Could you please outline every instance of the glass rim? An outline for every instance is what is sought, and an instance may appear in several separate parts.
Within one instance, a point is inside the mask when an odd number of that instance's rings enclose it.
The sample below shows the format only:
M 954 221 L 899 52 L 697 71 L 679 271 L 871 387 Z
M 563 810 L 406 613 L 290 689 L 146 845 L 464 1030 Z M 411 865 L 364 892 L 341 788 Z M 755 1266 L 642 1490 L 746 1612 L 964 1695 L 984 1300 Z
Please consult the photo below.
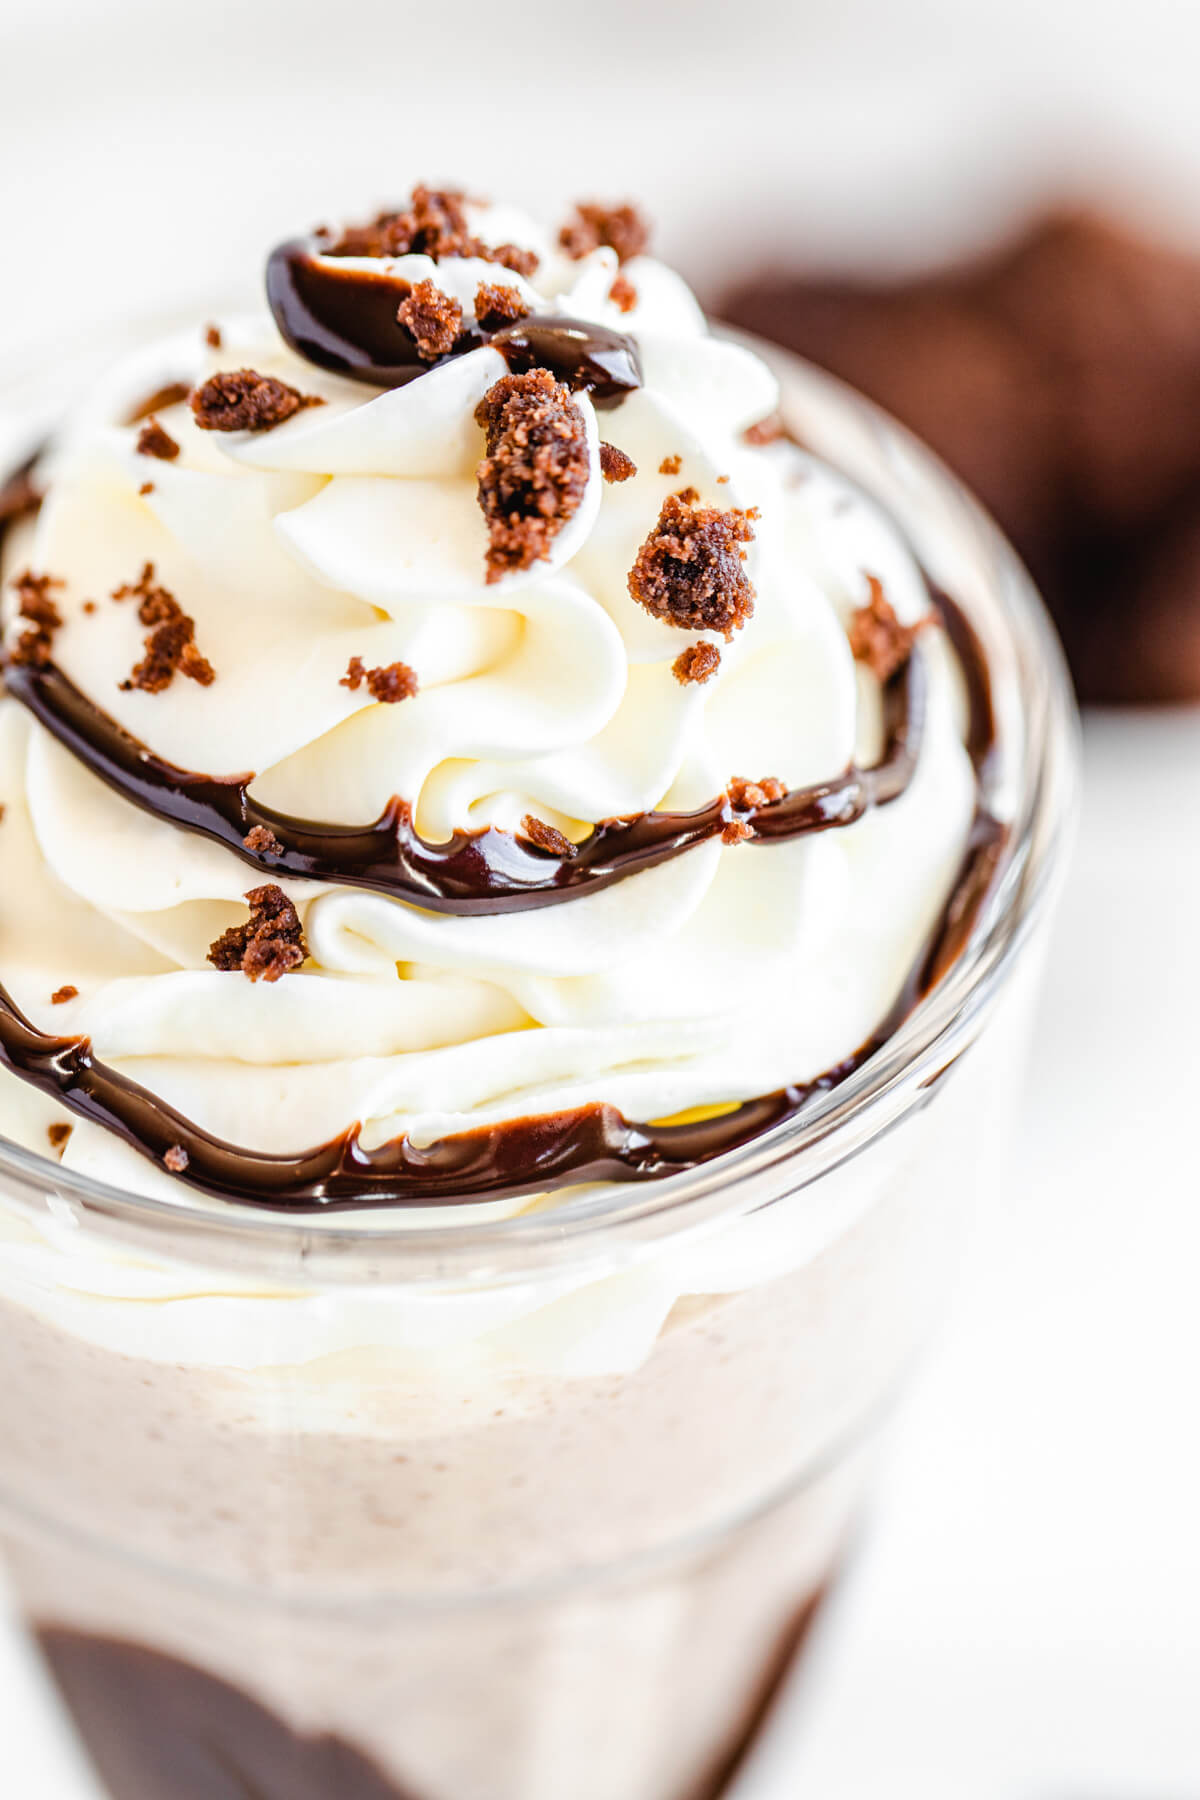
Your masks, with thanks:
M 378 1207 L 353 1215 L 293 1214 L 204 1197 L 192 1206 L 127 1190 L 71 1170 L 0 1135 L 0 1179 L 43 1212 L 47 1202 L 82 1210 L 88 1224 L 173 1260 L 213 1262 L 262 1274 L 273 1264 L 285 1279 L 303 1273 L 326 1282 L 487 1283 L 604 1256 L 611 1267 L 634 1262 L 666 1236 L 679 1240 L 805 1187 L 858 1154 L 928 1100 L 936 1081 L 971 1044 L 1007 975 L 1053 898 L 1065 867 L 1078 774 L 1078 730 L 1071 684 L 1057 637 L 1030 577 L 993 520 L 951 471 L 901 424 L 838 379 L 760 339 L 722 329 L 766 359 L 782 377 L 784 419 L 795 422 L 797 384 L 857 431 L 871 472 L 863 478 L 840 457 L 827 459 L 884 505 L 877 478 L 893 452 L 968 538 L 1006 636 L 1020 691 L 1019 780 L 1006 816 L 1010 837 L 994 884 L 953 964 L 889 1039 L 848 1078 L 778 1125 L 690 1170 L 655 1180 L 589 1184 L 575 1197 L 498 1219 L 411 1222 L 411 1209 Z M 33 391 L 28 368 L 1 388 Z M 826 448 L 805 423 L 804 440 L 821 456 Z M 779 1165 L 791 1165 L 781 1186 Z

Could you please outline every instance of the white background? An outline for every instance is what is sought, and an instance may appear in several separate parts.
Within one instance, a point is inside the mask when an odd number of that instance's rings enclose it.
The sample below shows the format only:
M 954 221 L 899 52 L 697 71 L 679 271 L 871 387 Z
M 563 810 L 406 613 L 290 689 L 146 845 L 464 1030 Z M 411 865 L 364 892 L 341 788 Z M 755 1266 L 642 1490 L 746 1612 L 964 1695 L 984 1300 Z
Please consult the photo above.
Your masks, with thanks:
M 807 4 L 533 0 L 410 7 L 401 0 L 0 0 L 0 359 L 82 339 L 120 318 L 248 287 L 265 245 L 294 228 L 396 196 L 421 176 L 481 183 L 556 212 L 576 193 L 639 194 L 661 221 L 659 243 L 710 296 L 759 258 L 905 262 L 981 235 L 1041 186 L 1118 185 L 1129 208 L 1200 236 L 1200 7 L 1190 0 L 807 0 Z M 986 1214 L 945 1335 L 910 1406 L 886 1486 L 848 1585 L 818 1634 L 812 1667 L 744 1788 L 752 1800 L 1195 1800 L 1200 1794 L 1200 1198 L 1195 1139 L 1200 1001 L 1200 713 L 1093 717 L 1087 731 L 1084 829 L 1054 944 L 1012 1181 Z M 29 1662 L 0 1626 L 0 1793 L 18 1800 L 96 1800 Z

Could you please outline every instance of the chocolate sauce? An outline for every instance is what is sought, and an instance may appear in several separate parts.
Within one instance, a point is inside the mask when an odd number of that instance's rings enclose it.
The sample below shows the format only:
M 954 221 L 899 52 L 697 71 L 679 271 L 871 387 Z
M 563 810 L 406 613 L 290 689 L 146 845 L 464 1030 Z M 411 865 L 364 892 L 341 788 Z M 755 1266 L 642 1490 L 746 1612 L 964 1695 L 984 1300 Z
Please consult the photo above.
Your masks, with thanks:
M 137 1644 L 51 1627 L 39 1632 L 40 1647 L 101 1777 L 115 1800 L 418 1800 L 413 1791 L 400 1789 L 364 1754 L 333 1734 L 302 1736 L 245 1692 L 190 1664 Z
M 10 667 L 7 688 L 72 755 L 127 801 L 156 817 L 219 842 L 260 871 L 372 889 L 437 912 L 464 915 L 496 914 L 564 903 L 669 860 L 720 834 L 735 818 L 754 823 L 754 843 L 767 844 L 851 824 L 870 806 L 888 804 L 904 792 L 915 768 L 924 722 L 925 672 L 916 656 L 885 690 L 886 747 L 879 765 L 865 770 L 853 767 L 835 779 L 798 790 L 759 809 L 737 810 L 725 795 L 687 813 L 655 812 L 600 823 L 571 853 L 558 854 L 494 827 L 455 834 L 444 843 L 429 843 L 416 833 L 409 804 L 395 797 L 373 824 L 347 826 L 306 819 L 262 806 L 248 794 L 253 774 L 222 777 L 184 770 L 158 757 L 83 694 L 55 665 Z M 267 853 L 246 848 L 245 838 L 258 827 L 271 834 L 280 849 Z
M 139 1644 L 50 1626 L 38 1631 L 38 1643 L 99 1773 L 115 1800 L 422 1800 L 410 1786 L 398 1787 L 365 1753 L 332 1734 L 303 1736 L 246 1692 L 194 1665 Z M 687 1800 L 719 1800 L 727 1796 L 803 1647 L 825 1594 L 824 1588 L 803 1602 L 771 1648 L 730 1743 Z
M 413 338 L 398 321 L 397 308 L 411 290 L 409 281 L 379 271 L 345 267 L 321 253 L 315 239 L 293 239 L 275 248 L 267 262 L 266 285 L 268 302 L 282 337 L 297 354 L 319 367 L 386 389 L 402 386 L 449 360 L 488 343 L 501 352 L 513 373 L 544 367 L 574 390 L 586 388 L 598 406 L 613 406 L 643 383 L 637 346 L 630 336 L 595 323 L 558 315 L 539 315 L 490 333 L 468 318 L 452 350 L 431 362 L 422 359 Z
M 94 1057 L 89 1040 L 49 1035 L 32 1026 L 0 985 L 0 1065 L 87 1120 L 105 1128 L 163 1167 L 169 1151 L 185 1150 L 188 1164 L 176 1177 L 203 1191 L 269 1209 L 325 1212 L 372 1205 L 442 1205 L 550 1190 L 569 1183 L 658 1179 L 692 1168 L 739 1146 L 802 1110 L 811 1100 L 836 1088 L 877 1052 L 960 953 L 989 890 L 1007 831 L 981 809 L 951 898 L 888 1015 L 856 1053 L 815 1079 L 738 1105 L 722 1116 L 684 1125 L 647 1125 L 628 1122 L 613 1106 L 599 1103 L 560 1113 L 517 1119 L 440 1139 L 420 1149 L 403 1137 L 364 1150 L 356 1126 L 331 1141 L 296 1155 L 266 1155 L 233 1145 L 201 1128 L 147 1090 Z
M 960 954 L 991 887 L 1009 835 L 981 804 L 955 886 L 934 930 L 885 1020 L 856 1053 L 815 1079 L 741 1104 L 717 1118 L 682 1126 L 638 1125 L 601 1103 L 551 1115 L 513 1120 L 415 1147 L 403 1137 L 365 1151 L 355 1126 L 328 1143 L 295 1155 L 271 1156 L 246 1150 L 214 1136 L 94 1056 L 89 1040 L 44 1034 L 31 1024 L 0 985 L 0 1064 L 77 1114 L 109 1130 L 162 1167 L 169 1152 L 185 1150 L 188 1164 L 176 1177 L 205 1192 L 270 1209 L 323 1212 L 370 1205 L 445 1204 L 549 1190 L 568 1183 L 658 1179 L 696 1166 L 745 1143 L 838 1086 L 875 1054 Z M 567 858 L 491 829 L 433 846 L 416 837 L 407 805 L 395 799 L 376 823 L 359 829 L 297 820 L 254 805 L 246 791 L 252 776 L 216 777 L 183 771 L 161 760 L 94 705 L 56 668 L 8 667 L 6 687 L 77 757 L 126 799 L 159 817 L 218 840 L 260 869 L 381 889 L 436 911 L 464 913 L 518 910 L 572 898 L 679 854 L 740 818 L 755 824 L 749 847 L 850 824 L 870 806 L 887 804 L 905 791 L 917 762 L 924 718 L 924 667 L 919 653 L 884 688 L 885 749 L 879 765 L 801 790 L 750 812 L 736 812 L 726 797 L 690 814 L 654 814 L 603 823 Z M 995 744 L 995 721 L 986 658 L 976 633 L 954 601 L 929 585 L 963 667 L 970 711 L 966 744 L 981 774 Z M 284 845 L 280 855 L 252 854 L 241 840 L 259 824 Z M 18 510 L 38 504 L 31 489 Z M 11 510 L 0 514 L 0 545 Z

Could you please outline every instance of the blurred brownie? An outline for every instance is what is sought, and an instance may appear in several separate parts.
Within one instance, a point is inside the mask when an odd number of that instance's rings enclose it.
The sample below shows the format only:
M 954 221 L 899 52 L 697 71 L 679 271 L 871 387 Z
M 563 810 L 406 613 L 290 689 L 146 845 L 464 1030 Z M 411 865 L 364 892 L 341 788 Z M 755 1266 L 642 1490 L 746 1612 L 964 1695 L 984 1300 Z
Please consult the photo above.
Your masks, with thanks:
M 1082 699 L 1105 702 L 1157 702 L 1200 697 L 1200 259 L 1144 241 L 1120 225 L 1087 213 L 1062 211 L 1043 216 L 1014 241 L 969 263 L 894 285 L 773 274 L 737 290 L 718 309 L 732 322 L 784 344 L 858 387 L 911 427 L 956 469 L 990 508 L 1024 557 L 1056 618 Z

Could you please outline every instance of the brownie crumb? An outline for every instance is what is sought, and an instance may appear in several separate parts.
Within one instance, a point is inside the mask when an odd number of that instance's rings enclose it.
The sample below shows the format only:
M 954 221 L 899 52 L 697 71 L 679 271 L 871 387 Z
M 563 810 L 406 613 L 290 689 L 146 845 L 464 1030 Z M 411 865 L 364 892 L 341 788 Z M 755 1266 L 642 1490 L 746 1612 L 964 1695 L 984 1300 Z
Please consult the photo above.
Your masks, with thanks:
M 496 331 L 527 316 L 531 309 L 516 289 L 510 286 L 480 283 L 475 294 L 474 311 L 476 320 L 481 329 L 488 332 Z
M 606 482 L 613 483 L 624 482 L 637 474 L 637 466 L 628 455 L 612 444 L 601 441 L 599 448 L 599 455 L 602 474 Z
M 721 474 L 716 477 L 716 485 L 724 485 L 729 483 L 731 477 L 727 474 Z
M 623 313 L 627 314 L 636 307 L 638 300 L 638 291 L 634 284 L 623 274 L 618 274 L 609 289 L 609 299 Z
M 663 458 L 659 466 L 659 473 L 668 476 L 674 476 L 680 472 L 682 465 L 682 454 L 675 454 Z
M 87 615 L 94 615 L 97 610 L 97 603 L 91 599 L 87 599 L 82 604 L 82 612 Z
M 204 341 L 209 348 L 218 349 L 222 347 L 223 342 L 221 330 L 215 323 L 211 323 L 205 328 Z
M 58 988 L 51 996 L 51 1004 L 58 1005 L 67 1003 L 78 997 L 78 989 L 73 985 L 67 984 Z
M 295 906 L 278 885 L 268 884 L 249 891 L 244 897 L 251 909 L 248 921 L 223 933 L 210 947 L 207 959 L 221 972 L 241 972 L 254 982 L 260 979 L 273 982 L 302 964 L 309 953 Z
M 170 382 L 145 396 L 132 411 L 125 416 L 124 425 L 131 426 L 138 424 L 158 412 L 182 403 L 188 399 L 191 390 L 188 382 Z
M 190 1159 L 188 1153 L 183 1146 L 177 1144 L 167 1149 L 162 1158 L 165 1167 L 172 1173 L 180 1173 L 187 1169 Z
M 112 592 L 114 601 L 137 598 L 139 622 L 152 629 L 143 642 L 146 655 L 133 669 L 129 678 L 119 684 L 122 691 L 138 690 L 156 693 L 168 688 L 176 671 L 203 686 L 212 685 L 216 671 L 195 645 L 195 621 L 185 613 L 172 593 L 155 582 L 155 564 L 146 563 L 137 582 L 123 585 Z
M 522 821 L 521 829 L 525 836 L 540 849 L 560 857 L 573 857 L 576 853 L 576 847 L 566 836 L 546 822 L 531 814 L 526 814 Z
M 772 775 L 753 782 L 742 777 L 732 777 L 727 790 L 728 796 L 734 807 L 741 811 L 752 811 L 783 799 L 788 793 L 787 785 Z
M 6 815 L 7 809 L 6 805 L 4 803 L 0 803 L 0 823 L 2 823 Z
M 139 487 L 138 492 L 140 497 L 146 497 L 155 491 L 155 484 L 151 481 L 146 481 Z
M 675 497 L 686 506 L 693 506 L 700 500 L 699 491 L 693 486 L 689 485 L 677 491 Z
M 738 820 L 731 820 L 723 829 L 721 836 L 724 843 L 728 845 L 734 845 L 749 840 L 756 835 L 751 825 L 744 821 Z
M 743 442 L 752 447 L 761 447 L 780 441 L 788 435 L 782 417 L 776 412 L 746 427 L 743 436 Z
M 432 280 L 426 279 L 417 283 L 397 309 L 397 321 L 415 341 L 420 358 L 424 361 L 433 362 L 452 351 L 461 331 L 463 312 L 461 304 L 438 288 Z
M 757 509 L 724 511 L 693 505 L 681 495 L 669 495 L 663 505 L 658 522 L 641 547 L 628 579 L 629 592 L 651 615 L 681 629 L 721 631 L 728 641 L 754 612 L 754 589 L 744 570 L 745 547 L 753 538 Z
M 349 661 L 346 674 L 338 683 L 354 692 L 365 684 L 372 698 L 381 703 L 394 704 L 415 696 L 419 690 L 418 677 L 406 663 L 397 662 L 367 670 L 361 657 L 353 656 Z
M 916 632 L 902 623 L 886 598 L 882 584 L 877 577 L 867 574 L 869 598 L 867 603 L 852 614 L 847 629 L 851 650 L 855 660 L 864 664 L 882 682 L 886 682 L 907 663 L 911 655 Z
M 250 369 L 215 374 L 190 394 L 190 403 L 198 428 L 225 432 L 269 430 L 305 408 L 323 404 L 319 397 L 305 395 L 284 382 Z
M 508 243 L 490 248 L 469 230 L 462 190 L 437 190 L 421 185 L 415 188 L 407 209 L 382 212 L 365 225 L 347 227 L 332 245 L 322 246 L 322 255 L 379 258 L 423 253 L 436 262 L 445 257 L 470 257 L 504 266 L 528 278 L 536 270 L 539 260 L 535 252 Z
M 35 574 L 28 569 L 15 578 L 13 587 L 17 600 L 18 617 L 28 622 L 9 654 L 9 660 L 16 666 L 43 667 L 50 661 L 54 634 L 63 624 L 60 611 L 49 590 L 63 586 L 61 579 L 45 574 Z
M 487 453 L 478 470 L 478 497 L 488 528 L 487 581 L 492 584 L 511 572 L 528 568 L 548 555 L 553 539 L 579 508 L 590 473 L 585 418 L 568 389 L 545 370 L 536 369 L 523 374 L 504 376 L 490 389 L 478 406 L 474 417 L 487 433 Z
M 52 1148 L 61 1152 L 72 1134 L 73 1126 L 64 1122 L 55 1122 L 47 1126 L 47 1135 Z
M 284 847 L 271 830 L 263 825 L 255 825 L 243 839 L 243 846 L 255 854 L 268 855 L 279 855 L 283 853 Z
M 162 426 L 155 417 L 151 416 L 140 430 L 136 445 L 137 453 L 166 461 L 174 461 L 180 455 L 180 446 Z
M 700 641 L 681 652 L 672 665 L 672 671 L 677 681 L 682 685 L 707 682 L 720 666 L 721 653 L 718 647 L 706 641 Z
M 559 236 L 560 245 L 572 259 L 579 260 L 602 246 L 612 247 L 617 253 L 619 262 L 623 263 L 644 252 L 649 242 L 650 234 L 648 223 L 636 207 L 630 204 L 611 206 L 595 202 L 582 202 L 577 205 L 572 216 L 563 227 Z

